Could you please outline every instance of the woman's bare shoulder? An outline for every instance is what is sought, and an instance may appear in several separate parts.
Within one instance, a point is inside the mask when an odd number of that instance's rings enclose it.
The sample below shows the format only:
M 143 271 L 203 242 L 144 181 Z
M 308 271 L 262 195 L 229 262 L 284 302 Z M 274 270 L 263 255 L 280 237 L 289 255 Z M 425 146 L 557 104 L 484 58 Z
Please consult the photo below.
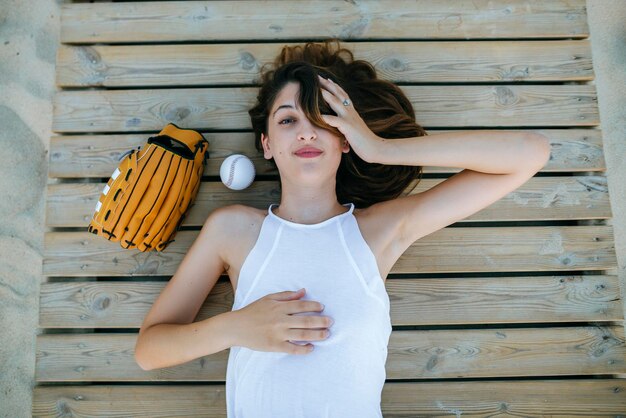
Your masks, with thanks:
M 224 261 L 227 272 L 231 265 L 238 265 L 241 255 L 242 249 L 249 248 L 249 242 L 254 242 L 259 230 L 265 216 L 263 210 L 240 204 L 234 204 L 219 208 L 219 239 L 224 249 Z
M 230 206 L 234 212 L 235 210 L 239 216 L 243 217 L 247 217 L 255 219 L 262 218 L 267 214 L 267 209 L 259 209 L 254 207 L 241 204 L 234 204 Z
M 219 212 L 219 216 L 218 221 L 221 227 L 222 237 L 225 241 L 233 237 L 239 236 L 243 233 L 254 229 L 255 224 L 262 223 L 264 216 L 264 210 L 241 204 L 234 204 L 230 205 L 224 206 L 216 210 Z

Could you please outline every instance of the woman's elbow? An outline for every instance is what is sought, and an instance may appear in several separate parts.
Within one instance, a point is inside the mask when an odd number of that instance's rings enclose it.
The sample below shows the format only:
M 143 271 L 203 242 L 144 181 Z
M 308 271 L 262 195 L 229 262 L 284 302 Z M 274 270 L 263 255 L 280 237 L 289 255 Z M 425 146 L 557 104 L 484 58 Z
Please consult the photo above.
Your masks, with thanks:
M 136 355 L 135 357 L 135 361 L 140 368 L 145 371 L 149 371 L 153 369 L 142 363 L 141 360 L 140 361 Z
M 533 155 L 536 155 L 538 167 L 543 168 L 547 164 L 550 159 L 551 155 L 551 146 L 549 138 L 542 134 L 532 134 L 531 140 L 536 146 L 535 148 L 536 150 Z
M 138 337 L 135 345 L 134 352 L 133 356 L 136 363 L 142 370 L 147 371 L 154 369 L 148 364 L 147 363 L 145 357 L 140 349 L 140 347 L 141 337 Z

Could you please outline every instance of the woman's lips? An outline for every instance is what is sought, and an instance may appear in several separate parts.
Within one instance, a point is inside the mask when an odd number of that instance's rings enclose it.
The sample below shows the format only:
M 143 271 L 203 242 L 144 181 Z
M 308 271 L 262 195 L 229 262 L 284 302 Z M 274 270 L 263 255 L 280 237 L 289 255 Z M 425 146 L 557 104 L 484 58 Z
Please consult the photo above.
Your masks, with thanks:
M 299 157 L 306 158 L 313 158 L 318 156 L 321 155 L 322 152 L 316 152 L 309 151 L 305 152 L 302 152 L 294 154 Z

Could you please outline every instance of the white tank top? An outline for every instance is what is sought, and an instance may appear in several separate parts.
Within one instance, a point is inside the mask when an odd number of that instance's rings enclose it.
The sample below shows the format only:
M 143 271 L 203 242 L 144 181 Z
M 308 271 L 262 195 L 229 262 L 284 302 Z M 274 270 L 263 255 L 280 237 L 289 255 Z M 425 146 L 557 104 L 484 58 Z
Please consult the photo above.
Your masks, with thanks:
M 308 225 L 287 221 L 273 213 L 271 204 L 261 227 L 259 237 L 241 267 L 232 310 L 238 310 L 271 293 L 306 289 L 305 295 L 299 299 L 316 301 L 326 305 L 322 312 L 301 312 L 293 315 L 329 316 L 334 319 L 329 338 L 319 341 L 291 341 L 303 345 L 309 342 L 315 346 L 310 354 L 299 355 L 277 352 L 256 351 L 240 346 L 231 347 L 227 364 L 226 387 L 227 418 L 382 418 L 380 404 L 386 373 L 387 346 L 392 329 L 390 318 L 390 302 L 373 253 L 363 237 L 353 214 L 354 204 L 349 202 L 349 210 L 320 223 Z

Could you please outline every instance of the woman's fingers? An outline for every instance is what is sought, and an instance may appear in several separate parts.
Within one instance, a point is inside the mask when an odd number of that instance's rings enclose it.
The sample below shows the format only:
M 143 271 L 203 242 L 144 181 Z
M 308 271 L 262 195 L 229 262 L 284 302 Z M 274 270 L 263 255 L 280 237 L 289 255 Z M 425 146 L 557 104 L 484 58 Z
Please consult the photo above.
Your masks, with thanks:
M 333 82 L 330 78 L 326 79 L 318 75 L 322 81 L 324 85 L 327 88 L 335 94 L 339 93 L 344 95 L 347 97 L 344 90 L 337 84 Z
M 349 97 L 345 91 L 338 85 L 333 82 L 329 79 L 325 79 L 319 75 L 318 76 L 323 82 L 322 94 L 326 101 L 333 105 L 333 109 L 337 113 L 341 112 L 342 113 L 347 111 L 346 106 L 343 105 L 343 100 L 348 99 L 349 101 Z M 326 90 L 326 95 L 324 93 Z
M 324 89 L 322 89 L 322 95 L 326 101 L 330 104 L 334 111 L 337 113 L 337 109 L 342 109 L 338 106 L 342 103 L 341 102 L 337 97 L 330 92 Z

